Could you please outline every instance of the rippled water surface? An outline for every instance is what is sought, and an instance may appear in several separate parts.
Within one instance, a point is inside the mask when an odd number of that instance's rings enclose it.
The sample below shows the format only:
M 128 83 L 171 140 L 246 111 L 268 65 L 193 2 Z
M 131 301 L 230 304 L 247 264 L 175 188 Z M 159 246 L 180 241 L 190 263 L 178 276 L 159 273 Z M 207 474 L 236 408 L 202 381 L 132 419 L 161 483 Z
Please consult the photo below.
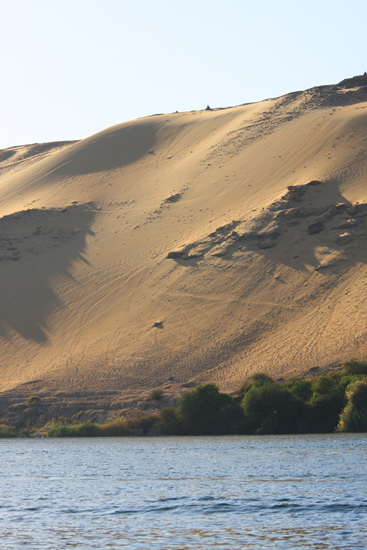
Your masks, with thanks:
M 118 548 L 141 549 L 272 549 L 319 548 L 346 549 L 367 548 L 367 435 L 341 435 L 195 438 L 126 438 L 46 440 L 0 440 L 0 543 L 2 549 L 62 549 L 66 548 L 91 549 Z

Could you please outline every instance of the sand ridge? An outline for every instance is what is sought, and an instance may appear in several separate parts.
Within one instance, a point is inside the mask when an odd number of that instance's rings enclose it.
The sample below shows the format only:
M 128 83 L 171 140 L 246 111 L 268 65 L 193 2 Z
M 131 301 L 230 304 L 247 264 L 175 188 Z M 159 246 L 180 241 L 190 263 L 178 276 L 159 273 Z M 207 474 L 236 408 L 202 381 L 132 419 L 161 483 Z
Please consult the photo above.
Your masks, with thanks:
M 365 297 L 367 278 L 364 249 L 367 235 L 367 144 L 367 85 L 362 78 L 346 85 L 321 87 L 239 107 L 154 116 L 117 125 L 79 142 L 28 149 L 13 148 L 0 152 L 0 334 L 1 391 L 17 390 L 30 383 L 34 391 L 111 391 L 143 393 L 150 388 L 167 384 L 176 392 L 185 385 L 215 380 L 224 391 L 234 391 L 246 376 L 261 369 L 278 379 L 308 372 L 312 367 L 329 368 L 352 356 L 367 357 Z

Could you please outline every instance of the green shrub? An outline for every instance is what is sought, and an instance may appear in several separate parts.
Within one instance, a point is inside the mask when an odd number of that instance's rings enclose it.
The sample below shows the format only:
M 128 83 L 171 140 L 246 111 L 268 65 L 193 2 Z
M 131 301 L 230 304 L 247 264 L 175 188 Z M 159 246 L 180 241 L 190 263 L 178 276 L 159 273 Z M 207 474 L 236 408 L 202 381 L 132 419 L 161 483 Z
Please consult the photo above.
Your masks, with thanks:
M 240 428 L 242 417 L 241 409 L 231 396 L 219 392 L 218 387 L 214 384 L 206 384 L 201 386 L 197 386 L 194 390 L 183 393 L 180 398 L 177 410 L 183 432 L 188 435 L 220 435 L 224 434 L 237 433 Z
M 338 390 L 343 397 L 345 401 L 345 405 L 347 401 L 347 395 L 346 397 L 347 389 L 348 391 L 350 385 L 359 380 L 367 380 L 367 376 L 362 374 L 358 374 L 356 375 L 350 375 L 342 376 L 339 383 Z
M 338 431 L 347 432 L 359 433 L 363 433 L 367 432 L 367 407 L 362 408 L 357 411 L 351 407 L 347 406 L 343 411 L 340 417 L 340 421 L 338 427 Z
M 297 433 L 302 419 L 302 402 L 292 394 L 287 387 L 278 383 L 277 382 L 266 382 L 259 386 L 254 384 L 246 394 L 241 405 L 246 418 L 247 418 L 251 431 L 260 434 L 270 434 Z
M 367 380 L 357 380 L 349 386 L 346 394 L 348 401 L 346 406 L 340 416 L 340 420 L 338 428 L 340 431 L 355 432 L 367 432 Z
M 178 411 L 176 407 L 165 407 L 159 413 L 157 421 L 155 425 L 161 432 L 167 435 L 179 435 L 183 433 L 183 428 L 180 417 Z
M 351 359 L 345 362 L 342 366 L 342 374 L 345 375 L 349 375 L 347 374 L 353 375 L 362 374 L 367 375 L 367 361 L 359 360 L 356 358 L 351 358 Z
M 148 396 L 148 399 L 151 401 L 161 400 L 163 397 L 164 396 L 164 392 L 162 388 L 156 388 L 152 390 L 151 390 Z
M 130 430 L 139 431 L 141 430 L 144 436 L 150 429 L 155 426 L 155 425 L 159 417 L 155 414 L 144 415 L 140 413 L 132 417 L 127 420 L 127 425 Z
M 291 392 L 295 397 L 299 399 L 303 402 L 307 402 L 311 399 L 313 392 L 312 385 L 312 381 L 308 380 L 302 380 L 296 377 L 293 377 L 287 381 L 287 386 Z
M 333 433 L 337 427 L 341 411 L 342 411 L 344 403 L 344 398 L 335 393 L 336 394 L 330 395 L 314 394 L 311 400 L 308 410 L 308 415 L 307 419 L 310 432 L 315 433 Z
M 362 407 L 367 405 L 367 380 L 359 380 L 354 383 L 349 389 L 347 393 L 348 402 L 355 408 L 358 409 Z
M 334 372 L 329 372 L 328 375 L 329 376 L 339 384 L 343 375 L 342 372 L 343 371 L 332 371 Z
M 106 437 L 121 436 L 125 436 L 129 435 L 129 428 L 127 423 L 125 419 L 116 419 L 107 422 L 98 426 L 100 432 L 98 435 Z
M 329 395 L 335 390 L 338 385 L 336 380 L 332 376 L 326 375 L 321 375 L 313 381 L 312 385 L 313 395 L 318 394 L 322 396 Z
M 266 374 L 261 372 L 253 374 L 247 379 L 245 381 L 240 387 L 238 391 L 238 397 L 241 402 L 245 395 L 251 388 L 254 384 L 258 386 L 262 385 L 266 382 L 273 382 L 272 378 Z

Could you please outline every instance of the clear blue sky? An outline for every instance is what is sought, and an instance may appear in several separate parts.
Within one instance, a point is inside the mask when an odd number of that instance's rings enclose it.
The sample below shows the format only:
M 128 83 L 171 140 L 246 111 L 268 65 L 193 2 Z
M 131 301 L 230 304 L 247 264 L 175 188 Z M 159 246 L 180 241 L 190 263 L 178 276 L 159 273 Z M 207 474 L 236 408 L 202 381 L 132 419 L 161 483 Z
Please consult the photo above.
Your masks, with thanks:
M 29 143 L 83 138 L 114 124 L 155 113 L 201 109 L 207 106 L 222 107 L 255 101 L 318 85 L 333 83 L 367 71 L 367 0 L 310 0 L 306 2 L 282 0 L 275 1 L 267 0 L 188 0 L 182 1 L 169 0 L 0 0 L 2 25 L 0 36 L 0 148 Z

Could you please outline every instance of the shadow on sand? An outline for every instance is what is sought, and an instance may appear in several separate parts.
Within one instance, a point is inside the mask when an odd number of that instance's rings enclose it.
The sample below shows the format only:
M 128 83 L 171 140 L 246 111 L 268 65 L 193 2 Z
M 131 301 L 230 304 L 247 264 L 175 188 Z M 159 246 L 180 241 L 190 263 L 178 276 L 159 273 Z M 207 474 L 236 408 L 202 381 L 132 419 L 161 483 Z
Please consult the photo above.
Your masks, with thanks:
M 101 133 L 81 141 L 74 145 L 73 148 L 68 150 L 68 160 L 57 168 L 58 172 L 64 175 L 80 175 L 108 171 L 120 168 L 134 163 L 149 153 L 154 157 L 154 153 L 153 149 L 156 142 L 156 134 L 159 128 L 159 123 L 147 122 L 145 123 L 126 125 Z
M 18 212 L 0 219 L 0 338 L 7 339 L 15 332 L 25 339 L 44 344 L 48 339 L 47 315 L 62 305 L 53 291 L 53 283 L 59 279 L 71 278 L 70 269 L 73 263 L 81 261 L 88 263 L 85 256 L 87 235 L 94 235 L 90 228 L 95 215 L 95 206 L 91 204 L 75 205 L 65 209 L 36 209 Z

